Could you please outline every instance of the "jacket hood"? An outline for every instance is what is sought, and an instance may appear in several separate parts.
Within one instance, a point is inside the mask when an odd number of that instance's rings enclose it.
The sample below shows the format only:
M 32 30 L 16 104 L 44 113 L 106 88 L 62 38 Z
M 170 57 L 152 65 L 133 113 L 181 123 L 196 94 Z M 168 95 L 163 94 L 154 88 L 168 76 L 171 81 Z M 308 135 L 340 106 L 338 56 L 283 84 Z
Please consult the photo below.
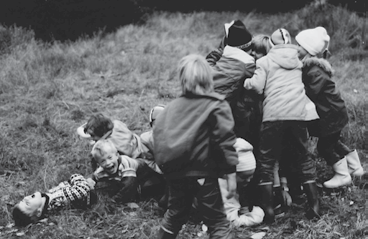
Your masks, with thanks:
M 314 66 L 317 66 L 321 68 L 331 77 L 333 74 L 333 70 L 331 64 L 326 60 L 322 58 L 312 57 L 308 58 L 303 61 L 303 69 L 308 69 Z
M 272 48 L 271 49 L 267 55 L 268 57 L 282 68 L 287 69 L 292 69 L 303 66 L 302 65 L 302 64 L 298 57 L 298 53 L 297 46 L 289 44 L 285 44 L 281 45 L 277 45 Z

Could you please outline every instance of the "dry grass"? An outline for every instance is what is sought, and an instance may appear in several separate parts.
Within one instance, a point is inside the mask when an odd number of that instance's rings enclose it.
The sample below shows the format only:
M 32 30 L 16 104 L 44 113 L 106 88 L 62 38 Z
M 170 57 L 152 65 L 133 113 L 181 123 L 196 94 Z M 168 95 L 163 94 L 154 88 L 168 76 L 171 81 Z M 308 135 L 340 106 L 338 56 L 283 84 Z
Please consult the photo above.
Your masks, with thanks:
M 148 130 L 148 112 L 155 104 L 168 102 L 179 95 L 179 86 L 176 75 L 176 62 L 186 54 L 195 53 L 205 55 L 217 46 L 223 33 L 223 23 L 236 19 L 243 20 L 251 32 L 271 34 L 277 27 L 286 27 L 294 36 L 301 29 L 317 26 L 325 22 L 332 39 L 330 50 L 334 53 L 331 61 L 335 70 L 335 79 L 349 108 L 350 122 L 344 131 L 345 141 L 353 147 L 358 148 L 362 161 L 366 163 L 365 125 L 367 121 L 367 91 L 366 69 L 368 52 L 362 47 L 358 50 L 349 48 L 349 38 L 340 38 L 360 33 L 364 20 L 343 9 L 335 9 L 324 13 L 308 7 L 298 12 L 280 15 L 245 14 L 238 12 L 181 14 L 177 13 L 158 13 L 150 17 L 144 26 L 127 25 L 110 34 L 96 33 L 95 37 L 79 39 L 75 42 L 45 44 L 34 40 L 33 33 L 20 28 L 2 29 L 5 49 L 0 57 L 0 145 L 0 187 L 2 193 L 0 197 L 0 238 L 7 238 L 138 238 L 154 238 L 163 214 L 155 200 L 140 203 L 138 209 L 121 206 L 110 208 L 103 201 L 88 211 L 67 210 L 52 216 L 47 221 L 19 231 L 5 227 L 12 222 L 10 210 L 11 206 L 25 195 L 37 190 L 45 190 L 68 178 L 71 173 L 89 174 L 92 170 L 88 160 L 89 144 L 76 136 L 76 128 L 88 119 L 91 114 L 101 112 L 112 118 L 124 121 L 137 134 Z M 363 238 L 366 218 L 364 213 L 365 193 L 358 187 L 350 187 L 332 196 L 327 192 L 323 192 L 322 203 L 323 218 L 316 222 L 307 221 L 303 215 L 304 208 L 295 206 L 280 220 L 267 230 L 265 238 Z M 208 238 L 201 231 L 199 223 L 195 218 L 187 225 L 178 238 Z M 265 230 L 262 225 L 258 227 L 233 229 L 235 237 L 246 238 L 256 232 Z M 331 170 L 316 156 L 320 181 L 331 177 Z M 333 15 L 331 22 L 324 20 Z

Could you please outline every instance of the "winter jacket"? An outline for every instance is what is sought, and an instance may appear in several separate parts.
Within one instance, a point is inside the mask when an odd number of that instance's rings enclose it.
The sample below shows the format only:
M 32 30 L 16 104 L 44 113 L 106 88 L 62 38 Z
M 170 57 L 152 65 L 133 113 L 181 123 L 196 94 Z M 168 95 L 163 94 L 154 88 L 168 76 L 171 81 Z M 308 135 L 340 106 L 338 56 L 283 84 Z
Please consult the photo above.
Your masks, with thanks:
M 303 72 L 302 77 L 306 92 L 309 98 L 315 103 L 320 119 L 309 127 L 310 134 L 314 136 L 324 136 L 335 133 L 342 130 L 348 122 L 348 115 L 345 103 L 336 87 L 335 83 L 332 79 L 332 66 L 324 59 L 319 59 L 314 57 L 304 60 L 303 65 Z
M 245 79 L 253 76 L 255 69 L 255 63 L 254 58 L 242 50 L 231 46 L 225 46 L 225 48 L 214 51 L 207 55 L 207 60 L 214 70 L 214 91 L 225 96 L 225 98 L 229 103 L 231 107 L 235 123 L 236 129 L 252 118 L 251 120 L 261 120 L 261 101 L 262 97 L 257 94 L 253 91 L 246 90 L 243 86 Z M 239 132 L 234 132 L 240 137 L 245 137 Z
M 233 132 L 234 123 L 230 108 L 223 96 L 214 92 L 206 95 L 184 95 L 174 100 L 165 107 L 156 120 L 153 130 L 154 144 L 154 157 L 156 162 L 167 178 L 172 179 L 176 179 L 186 177 L 195 177 L 199 178 L 208 177 L 219 177 L 224 174 L 235 173 L 238 162 L 238 157 L 233 145 L 234 145 L 236 138 Z
M 263 122 L 269 121 L 288 120 L 296 120 L 305 121 L 319 118 L 317 115 L 310 112 L 310 107 L 314 107 L 313 103 L 308 98 L 305 93 L 304 86 L 302 80 L 302 63 L 298 58 L 297 46 L 289 44 L 277 45 L 272 48 L 267 55 L 257 60 L 256 66 L 256 70 L 252 78 L 245 80 L 244 85 L 245 89 L 254 90 L 259 94 L 264 94 L 263 107 Z

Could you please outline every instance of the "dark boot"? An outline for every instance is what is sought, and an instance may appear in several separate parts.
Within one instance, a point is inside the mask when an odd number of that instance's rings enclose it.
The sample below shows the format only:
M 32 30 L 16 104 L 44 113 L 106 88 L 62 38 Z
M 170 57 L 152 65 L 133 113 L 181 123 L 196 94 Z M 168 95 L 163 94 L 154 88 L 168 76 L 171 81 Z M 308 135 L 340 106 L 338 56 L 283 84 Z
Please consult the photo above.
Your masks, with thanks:
M 310 182 L 308 183 L 304 183 L 303 186 L 304 192 L 306 193 L 309 206 L 308 211 L 307 209 L 306 217 L 309 219 L 319 219 L 321 214 L 320 215 L 319 203 L 318 190 L 317 186 L 315 182 Z
M 167 232 L 160 227 L 160 229 L 159 230 L 156 238 L 159 239 L 175 239 L 177 235 L 175 234 L 171 234 Z
M 260 206 L 263 210 L 265 214 L 263 221 L 264 223 L 269 224 L 273 223 L 275 218 L 273 206 L 273 185 L 271 184 L 261 184 L 263 185 L 259 185 L 261 196 L 261 201 Z

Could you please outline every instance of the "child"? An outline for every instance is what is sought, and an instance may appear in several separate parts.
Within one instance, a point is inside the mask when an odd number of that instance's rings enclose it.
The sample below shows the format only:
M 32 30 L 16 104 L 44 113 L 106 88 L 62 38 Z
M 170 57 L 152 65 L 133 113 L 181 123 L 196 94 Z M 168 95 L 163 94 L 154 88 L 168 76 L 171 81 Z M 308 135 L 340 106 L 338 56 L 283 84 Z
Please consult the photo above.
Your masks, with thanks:
M 254 146 L 256 154 L 258 147 L 258 134 L 261 120 L 260 111 L 260 96 L 251 91 L 245 90 L 242 86 L 246 78 L 251 78 L 255 70 L 255 60 L 250 54 L 252 50 L 252 34 L 246 28 L 242 21 L 236 20 L 228 24 L 224 24 L 225 36 L 218 50 L 213 51 L 207 55 L 206 59 L 214 70 L 213 76 L 214 86 L 214 91 L 225 96 L 231 107 L 235 124 L 234 129 L 236 136 L 245 139 Z
M 95 198 L 91 191 L 87 181 L 82 175 L 73 174 L 68 181 L 62 182 L 57 186 L 44 193 L 36 192 L 34 194 L 24 197 L 24 199 L 15 205 L 12 212 L 14 221 L 16 226 L 25 226 L 31 223 L 34 223 L 43 218 L 46 217 L 49 212 L 63 208 L 71 207 L 84 209 L 89 206 L 94 202 Z
M 230 224 L 226 217 L 217 178 L 223 177 L 227 180 L 228 188 L 227 198 L 234 196 L 236 189 L 236 167 L 238 160 L 234 145 L 236 137 L 233 131 L 234 124 L 230 108 L 224 97 L 213 91 L 212 71 L 205 58 L 199 55 L 192 54 L 180 59 L 178 70 L 182 89 L 182 95 L 167 105 L 156 120 L 153 130 L 155 160 L 164 174 L 167 180 L 169 194 L 168 207 L 160 228 L 158 238 L 176 238 L 182 226 L 188 219 L 194 197 L 198 202 L 198 209 L 204 217 L 204 222 L 208 225 L 211 238 L 228 238 L 230 231 Z
M 348 122 L 348 115 L 345 103 L 336 87 L 335 83 L 332 79 L 332 66 L 325 60 L 314 56 L 327 52 L 330 38 L 327 33 L 326 29 L 322 27 L 311 28 L 300 32 L 295 38 L 299 46 L 299 57 L 303 62 L 303 82 L 305 85 L 306 93 L 311 100 L 315 103 L 320 119 L 312 123 L 309 129 L 310 134 L 319 138 L 317 146 L 319 154 L 326 160 L 327 164 L 333 167 L 335 174 L 332 178 L 324 183 L 325 188 L 335 188 L 352 183 L 350 174 L 354 176 L 362 176 L 364 171 L 360 163 L 360 160 L 356 150 L 352 150 L 347 146 L 341 142 L 340 137 L 341 132 Z
M 92 156 L 99 166 L 93 173 L 91 178 L 88 181 L 91 188 L 95 188 L 108 194 L 115 202 L 124 203 L 136 201 L 139 195 L 138 190 L 139 185 L 143 182 L 137 178 L 139 169 L 143 170 L 145 163 L 139 159 L 134 159 L 124 155 L 119 155 L 119 154 L 115 146 L 110 140 L 104 139 L 100 139 L 94 145 L 91 152 Z
M 252 50 L 250 54 L 253 56 L 256 61 L 267 54 L 270 50 L 272 47 L 270 41 L 270 37 L 266 35 L 260 34 L 261 35 L 256 35 L 252 40 Z
M 227 183 L 225 179 L 220 178 L 219 183 L 225 210 L 226 215 L 228 220 L 236 227 L 245 226 L 252 226 L 260 224 L 263 220 L 264 214 L 263 210 L 259 207 L 255 206 L 254 205 L 251 211 L 247 207 L 240 204 L 241 199 L 239 194 L 243 193 L 254 193 L 246 191 L 246 187 L 250 181 L 253 176 L 256 166 L 256 162 L 254 156 L 252 152 L 253 148 L 248 142 L 241 138 L 237 138 L 234 147 L 238 154 L 239 163 L 236 167 L 237 185 L 237 194 L 233 197 L 229 199 L 226 198 L 227 192 Z M 247 195 L 243 195 L 246 197 Z
M 258 158 L 259 168 L 259 183 L 261 194 L 261 206 L 265 212 L 265 223 L 271 223 L 274 221 L 273 198 L 273 171 L 276 161 L 280 161 L 281 150 L 285 139 L 283 136 L 288 132 L 290 137 L 294 140 L 297 147 L 295 148 L 298 152 L 297 164 L 299 168 L 300 174 L 310 207 L 307 214 L 307 218 L 320 217 L 317 187 L 315 182 L 316 176 L 316 170 L 314 162 L 309 156 L 307 147 L 308 139 L 307 124 L 308 104 L 310 101 L 305 94 L 304 87 L 301 77 L 302 73 L 301 69 L 302 65 L 298 58 L 297 47 L 291 44 L 291 38 L 289 32 L 284 29 L 279 29 L 271 35 L 270 42 L 273 46 L 267 55 L 257 60 L 257 68 L 252 78 L 246 79 L 244 83 L 244 87 L 250 90 L 254 90 L 258 93 L 263 95 L 263 117 L 260 135 L 260 157 Z
M 140 137 L 128 129 L 125 123 L 118 120 L 112 120 L 100 113 L 96 114 L 97 115 L 92 115 L 86 124 L 84 124 L 77 129 L 78 134 L 82 137 L 90 139 L 94 141 L 90 144 L 94 144 L 97 140 L 102 139 L 107 139 L 113 143 L 120 154 L 125 155 L 132 158 L 146 158 L 148 150 L 145 145 L 141 143 Z

